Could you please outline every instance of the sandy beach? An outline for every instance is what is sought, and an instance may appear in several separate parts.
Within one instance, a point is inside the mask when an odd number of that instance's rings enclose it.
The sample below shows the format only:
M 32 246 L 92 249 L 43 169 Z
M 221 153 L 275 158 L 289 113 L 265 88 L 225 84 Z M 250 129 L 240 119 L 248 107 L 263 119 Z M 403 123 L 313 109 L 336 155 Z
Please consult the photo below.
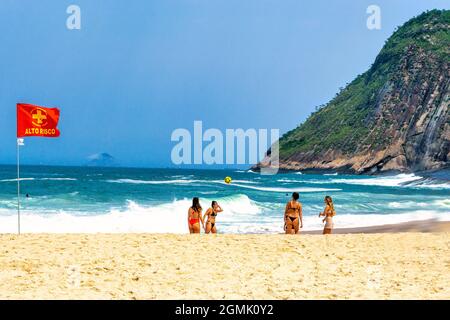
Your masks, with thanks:
M 95 234 L 40 234 L 4 235 L 0 236 L 2 244 L 0 254 L 0 298 L 5 299 L 373 299 L 450 299 L 450 232 L 421 233 L 416 232 L 361 234 L 338 234 L 330 236 L 312 235 L 289 236 L 281 235 L 215 235 Z
M 389 224 L 373 226 L 353 228 L 337 228 L 334 230 L 334 234 L 348 234 L 369 233 L 367 234 L 376 233 L 387 233 L 410 232 L 450 232 L 450 221 L 441 221 L 434 219 L 429 219 L 427 220 L 420 220 L 394 224 Z M 302 233 L 304 234 L 320 234 L 323 232 L 320 230 L 316 230 L 314 231 L 308 231 Z

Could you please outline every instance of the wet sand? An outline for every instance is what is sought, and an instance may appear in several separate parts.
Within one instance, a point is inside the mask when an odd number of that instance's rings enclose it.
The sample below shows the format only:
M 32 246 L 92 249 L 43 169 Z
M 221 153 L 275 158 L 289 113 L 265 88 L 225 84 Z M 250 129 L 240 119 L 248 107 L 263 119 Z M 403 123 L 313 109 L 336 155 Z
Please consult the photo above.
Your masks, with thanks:
M 336 234 L 370 233 L 385 233 L 408 232 L 450 232 L 450 221 L 439 221 L 435 219 L 431 219 L 427 220 L 424 220 L 407 222 L 403 223 L 382 225 L 366 227 L 350 228 L 338 228 L 334 229 L 333 233 Z M 301 233 L 305 234 L 322 234 L 322 230 L 315 231 L 307 231 Z

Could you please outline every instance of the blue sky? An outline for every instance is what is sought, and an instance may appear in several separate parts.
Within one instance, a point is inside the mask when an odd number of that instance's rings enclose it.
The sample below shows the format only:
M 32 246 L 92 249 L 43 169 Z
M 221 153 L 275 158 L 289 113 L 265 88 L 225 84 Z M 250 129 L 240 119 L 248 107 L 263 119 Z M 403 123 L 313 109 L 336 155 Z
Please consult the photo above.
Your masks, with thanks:
M 15 163 L 15 103 L 23 102 L 61 108 L 61 137 L 57 139 L 28 138 L 22 152 L 22 163 L 75 165 L 84 163 L 87 156 L 99 152 L 109 152 L 125 166 L 171 166 L 170 152 L 174 144 L 169 138 L 175 128 L 192 128 L 194 120 L 202 120 L 205 128 L 278 128 L 283 133 L 297 126 L 319 105 L 327 102 L 344 85 L 368 69 L 386 40 L 398 25 L 428 9 L 450 9 L 448 0 L 343 0 L 339 1 L 259 0 L 214 0 L 104 1 L 78 0 L 67 1 L 1 0 L 0 5 L 0 109 L 0 163 Z M 368 30 L 366 26 L 366 9 L 371 3 L 381 7 L 382 30 Z M 71 3 L 81 7 L 81 30 L 66 29 L 67 8 Z

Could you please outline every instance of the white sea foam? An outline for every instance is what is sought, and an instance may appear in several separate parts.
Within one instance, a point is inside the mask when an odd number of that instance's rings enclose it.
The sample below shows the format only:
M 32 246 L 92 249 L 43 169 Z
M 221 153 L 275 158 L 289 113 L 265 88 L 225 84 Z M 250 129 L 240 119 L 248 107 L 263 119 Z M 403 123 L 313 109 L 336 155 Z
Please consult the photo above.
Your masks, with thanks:
M 143 206 L 133 201 L 129 201 L 127 208 L 122 210 L 113 208 L 108 214 L 84 215 L 78 213 L 61 211 L 57 212 L 33 213 L 29 211 L 22 212 L 21 221 L 22 232 L 29 233 L 137 233 L 141 232 L 150 233 L 187 233 L 187 209 L 191 203 L 191 199 L 184 199 L 165 204 L 154 206 Z M 283 233 L 283 222 L 280 217 L 263 215 L 261 207 L 245 196 L 241 195 L 227 199 L 217 199 L 224 209 L 217 218 L 218 232 L 231 233 Z M 334 218 L 335 228 L 348 228 L 374 226 L 432 219 L 443 221 L 450 221 L 450 216 L 440 211 L 432 210 L 416 210 L 406 214 L 339 214 Z M 13 209 L 0 209 L 0 233 L 15 233 L 17 226 L 17 218 Z M 324 227 L 321 219 L 316 216 L 304 215 L 304 231 L 313 230 L 320 230 Z M 205 210 L 209 204 L 206 199 L 201 200 Z
M 304 181 L 308 183 L 319 184 L 332 184 L 330 183 L 339 184 L 361 185 L 370 186 L 398 187 L 405 186 L 409 186 L 409 184 L 415 181 L 418 181 L 423 179 L 422 177 L 411 174 L 400 174 L 391 176 L 371 177 L 366 177 L 362 178 L 358 177 L 352 178 L 334 178 L 327 180 L 310 180 Z
M 285 178 L 278 179 L 277 182 L 301 183 L 320 184 L 338 184 L 359 185 L 370 186 L 393 187 L 398 187 L 422 189 L 450 189 L 450 183 L 440 182 L 433 180 L 427 180 L 420 176 L 413 174 L 400 174 L 391 176 L 373 177 L 364 177 L 364 178 L 356 176 L 351 178 L 331 178 L 332 176 L 338 176 L 337 172 L 332 174 L 323 174 L 330 178 L 321 180 L 312 179 L 300 180 Z
M 423 189 L 450 189 L 450 183 L 432 181 L 426 180 L 422 177 L 414 174 L 400 174 L 392 176 L 373 177 L 367 178 L 348 178 L 342 179 L 320 180 L 311 181 L 309 182 L 319 184 L 336 183 L 343 184 L 362 185 L 371 186 L 394 187 L 401 187 Z
M 230 185 L 232 185 L 237 187 L 251 189 L 260 191 L 275 192 L 314 192 L 335 191 L 341 191 L 341 189 L 331 188 L 318 188 L 304 187 L 292 188 L 270 187 L 261 187 L 246 185 L 238 184 L 234 183 Z
M 178 179 L 188 179 L 194 177 L 194 175 L 174 175 L 172 176 L 171 177 L 171 178 Z
M 426 182 L 424 183 L 420 183 L 416 184 L 412 183 L 411 185 L 407 185 L 407 187 L 410 187 L 420 189 L 450 189 L 450 183 L 438 183 L 434 182 L 430 183 L 431 182 Z
M 439 211 L 420 210 L 405 214 L 341 214 L 334 217 L 335 228 L 352 228 L 376 226 L 382 225 L 403 223 L 413 221 L 419 221 L 431 219 L 435 219 L 439 221 L 450 221 L 450 216 Z M 260 224 L 256 224 L 251 221 L 246 221 L 221 227 L 225 233 L 283 233 L 283 223 L 282 219 L 273 217 L 269 218 L 267 217 L 262 219 Z M 307 231 L 322 230 L 324 225 L 321 218 L 318 218 L 316 215 L 312 216 L 308 215 L 303 217 L 303 231 Z
M 17 182 L 17 178 L 13 178 L 15 179 L 6 179 L 0 180 L 0 182 Z M 20 178 L 19 181 L 30 181 L 35 180 L 35 178 Z
M 59 181 L 77 181 L 77 179 L 73 178 L 42 178 L 38 180 L 42 180 L 46 181 L 44 180 Z
M 395 202 L 390 202 L 388 203 L 388 207 L 398 209 L 403 209 L 419 207 L 425 207 L 430 206 L 430 203 L 421 202 L 409 201 L 393 201 Z
M 106 182 L 113 183 L 136 184 L 153 184 L 157 185 L 162 184 L 181 184 L 202 183 L 217 183 L 221 184 L 225 182 L 222 180 L 191 180 L 185 179 L 163 180 L 148 180 L 126 179 L 117 179 L 115 180 L 106 180 Z M 234 182 L 250 184 L 257 184 L 259 183 L 255 181 L 245 180 L 231 180 Z
M 288 179 L 284 178 L 280 179 L 278 179 L 277 182 L 287 182 L 289 183 L 298 182 L 300 181 Z
M 450 208 L 450 199 L 444 199 L 442 200 L 437 200 L 433 201 L 433 204 L 446 208 Z
M 127 179 L 118 179 L 114 180 L 106 180 L 106 182 L 113 183 L 137 184 L 153 184 L 157 185 L 162 184 L 188 184 L 201 181 L 202 180 L 189 180 L 185 179 L 165 180 L 147 180 Z
M 126 209 L 112 209 L 107 213 L 100 213 L 93 215 L 87 215 L 83 212 L 50 211 L 40 212 L 26 210 L 22 211 L 21 220 L 21 226 L 22 232 L 29 233 L 103 233 L 129 233 L 138 232 L 161 233 L 186 233 L 188 229 L 187 222 L 187 211 L 191 203 L 191 199 L 183 199 L 164 204 L 149 206 L 141 205 L 134 201 L 129 200 Z M 202 198 L 201 203 L 205 211 L 213 200 L 217 200 L 225 210 L 220 216 L 225 221 L 238 223 L 239 217 L 248 217 L 260 214 L 262 209 L 245 195 L 236 195 L 231 197 L 217 198 Z M 17 219 L 15 209 L 0 209 L 0 233 L 15 233 L 17 226 Z
M 31 178 L 21 178 L 18 180 L 23 181 L 32 181 L 36 180 L 45 181 L 49 180 L 52 181 L 75 181 L 78 179 L 72 178 L 65 178 L 61 177 L 59 178 L 49 177 L 39 178 L 35 178 L 29 177 Z M 6 179 L 0 180 L 0 182 L 17 182 L 17 178 L 13 178 L 15 179 Z
M 401 186 L 407 183 L 422 179 L 422 177 L 411 174 L 401 174 L 393 176 L 387 176 L 368 178 L 344 179 L 332 179 L 331 182 L 333 183 L 354 184 L 358 185 L 381 186 L 394 187 Z
M 236 180 L 232 179 L 232 183 L 237 183 L 254 184 L 259 184 L 259 182 L 258 181 L 242 180 Z M 217 183 L 221 184 L 224 183 L 224 180 L 214 180 L 210 181 L 206 180 L 203 180 L 203 182 L 208 182 Z

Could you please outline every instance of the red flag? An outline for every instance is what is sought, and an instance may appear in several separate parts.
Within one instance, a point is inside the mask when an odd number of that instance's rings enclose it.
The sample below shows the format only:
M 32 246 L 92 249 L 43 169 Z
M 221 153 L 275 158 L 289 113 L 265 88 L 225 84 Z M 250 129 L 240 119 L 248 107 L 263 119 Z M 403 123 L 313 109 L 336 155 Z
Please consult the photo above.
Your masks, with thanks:
M 49 108 L 27 104 L 17 103 L 17 137 L 39 136 L 42 137 L 57 137 L 61 134 L 57 128 L 60 113 L 58 108 Z

